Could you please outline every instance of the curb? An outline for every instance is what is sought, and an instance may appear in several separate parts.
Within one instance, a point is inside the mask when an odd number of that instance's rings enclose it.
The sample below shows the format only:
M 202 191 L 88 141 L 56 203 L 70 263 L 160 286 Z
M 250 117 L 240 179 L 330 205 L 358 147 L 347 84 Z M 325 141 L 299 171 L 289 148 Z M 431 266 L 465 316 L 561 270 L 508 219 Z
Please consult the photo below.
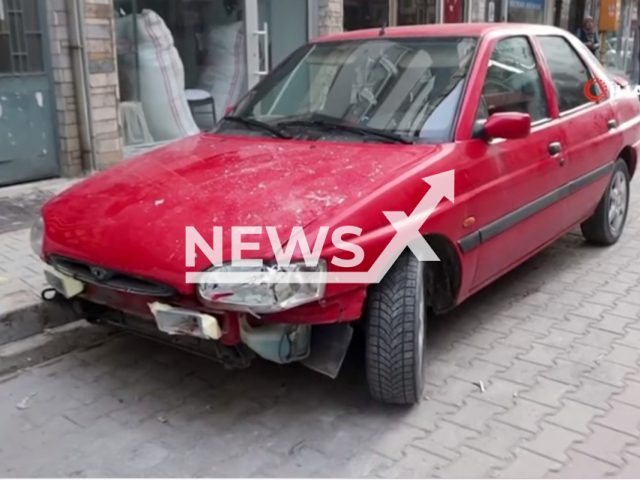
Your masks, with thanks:
M 81 348 L 87 348 L 101 343 L 118 334 L 116 330 L 103 326 L 93 325 L 83 320 L 79 320 L 68 324 L 47 330 L 42 333 L 24 339 L 0 346 L 0 376 L 10 374 L 20 369 L 36 365 Z
M 27 338 L 42 333 L 48 329 L 58 327 L 80 319 L 73 310 L 55 302 L 45 302 L 31 292 L 27 291 L 19 291 L 0 299 L 0 346 Z

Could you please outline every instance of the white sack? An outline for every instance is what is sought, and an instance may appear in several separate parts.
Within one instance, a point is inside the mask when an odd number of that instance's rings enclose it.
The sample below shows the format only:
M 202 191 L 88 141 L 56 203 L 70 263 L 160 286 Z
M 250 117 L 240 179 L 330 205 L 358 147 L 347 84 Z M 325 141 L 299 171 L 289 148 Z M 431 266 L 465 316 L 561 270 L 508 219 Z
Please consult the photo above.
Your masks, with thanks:
M 207 43 L 207 57 L 200 76 L 199 88 L 210 92 L 215 100 L 216 114 L 218 119 L 224 116 L 226 106 L 236 105 L 246 90 L 246 56 L 244 26 L 242 21 L 213 27 L 208 34 Z
M 184 94 L 185 86 L 185 78 L 183 64 L 174 45 L 173 36 L 161 17 L 153 11 L 146 9 L 136 16 L 138 44 L 138 53 L 140 88 L 140 100 L 149 130 L 155 141 L 173 140 L 196 134 L 200 132 L 193 118 Z M 125 87 L 127 92 L 135 92 L 135 73 L 136 63 L 135 55 L 131 53 L 135 42 L 133 36 L 133 15 L 116 19 L 116 31 L 118 46 L 118 64 L 120 69 L 126 69 L 120 76 L 122 81 L 126 82 Z

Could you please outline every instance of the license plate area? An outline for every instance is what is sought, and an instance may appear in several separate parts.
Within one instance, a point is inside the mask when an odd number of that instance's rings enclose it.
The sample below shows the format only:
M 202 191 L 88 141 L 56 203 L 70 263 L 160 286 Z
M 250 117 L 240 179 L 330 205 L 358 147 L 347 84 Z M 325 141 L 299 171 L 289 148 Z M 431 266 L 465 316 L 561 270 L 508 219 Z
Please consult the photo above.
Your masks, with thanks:
M 58 292 L 68 299 L 76 296 L 83 291 L 85 286 L 84 283 L 57 271 L 50 267 L 46 267 L 44 271 L 45 278 L 48 284 Z
M 157 302 L 149 305 L 154 317 L 159 330 L 170 335 L 179 335 L 197 337 L 197 338 L 218 340 L 222 335 L 220 327 L 216 318 L 210 315 Z

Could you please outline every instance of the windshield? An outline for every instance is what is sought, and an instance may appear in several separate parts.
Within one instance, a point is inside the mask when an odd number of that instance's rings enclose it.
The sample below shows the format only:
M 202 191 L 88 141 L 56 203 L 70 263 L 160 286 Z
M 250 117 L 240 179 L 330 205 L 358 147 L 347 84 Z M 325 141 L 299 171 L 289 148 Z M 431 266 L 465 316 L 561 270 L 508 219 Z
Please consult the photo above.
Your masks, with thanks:
M 293 54 L 246 96 L 233 113 L 235 120 L 221 122 L 217 131 L 238 130 L 255 135 L 270 135 L 269 127 L 277 128 L 283 138 L 325 139 L 334 140 L 336 136 L 345 136 L 354 141 L 384 141 L 409 139 L 413 141 L 440 142 L 450 140 L 465 81 L 477 41 L 467 37 L 425 37 L 417 39 L 381 38 L 358 41 L 329 42 L 306 45 Z M 262 123 L 262 129 L 255 128 L 258 122 Z M 237 121 L 245 119 L 252 123 Z

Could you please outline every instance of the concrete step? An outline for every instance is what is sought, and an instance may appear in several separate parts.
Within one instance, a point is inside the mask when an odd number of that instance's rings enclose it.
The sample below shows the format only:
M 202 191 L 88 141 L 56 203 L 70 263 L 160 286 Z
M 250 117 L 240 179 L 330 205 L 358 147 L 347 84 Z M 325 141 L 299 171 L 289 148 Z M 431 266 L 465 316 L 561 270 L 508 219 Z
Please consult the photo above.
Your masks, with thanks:
M 0 376 L 12 373 L 20 369 L 38 364 L 52 359 L 78 349 L 90 347 L 101 343 L 118 334 L 115 330 L 104 326 L 93 325 L 83 320 L 79 320 L 62 326 L 48 329 L 41 333 L 0 346 Z
M 68 308 L 63 308 L 60 304 L 53 302 L 45 302 L 29 291 L 21 290 L 0 298 L 0 346 L 21 340 L 44 332 L 49 329 L 57 327 L 78 320 L 78 315 Z

